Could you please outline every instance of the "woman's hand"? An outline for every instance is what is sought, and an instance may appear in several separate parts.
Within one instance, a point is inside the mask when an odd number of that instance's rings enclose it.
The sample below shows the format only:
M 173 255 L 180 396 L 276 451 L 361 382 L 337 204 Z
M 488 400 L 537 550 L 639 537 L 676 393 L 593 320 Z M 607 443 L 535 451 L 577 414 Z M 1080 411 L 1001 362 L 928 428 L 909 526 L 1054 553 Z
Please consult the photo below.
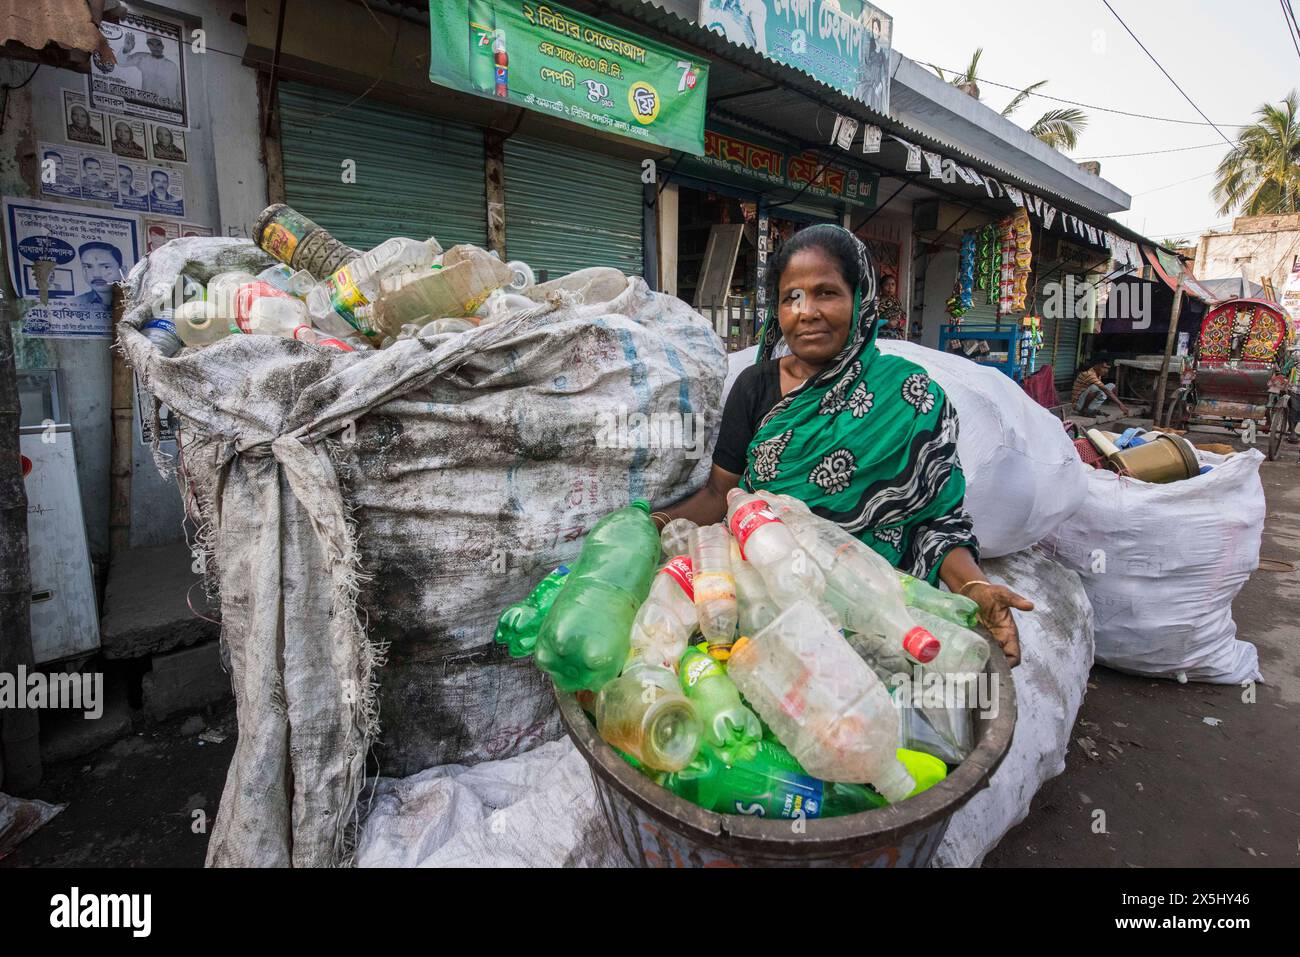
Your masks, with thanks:
M 1001 647 L 1011 667 L 1017 666 L 1020 661 L 1019 634 L 1011 610 L 1031 611 L 1035 608 L 1033 603 L 1004 586 L 991 584 L 977 583 L 967 588 L 964 593 L 978 604 L 980 621 L 989 631 Z

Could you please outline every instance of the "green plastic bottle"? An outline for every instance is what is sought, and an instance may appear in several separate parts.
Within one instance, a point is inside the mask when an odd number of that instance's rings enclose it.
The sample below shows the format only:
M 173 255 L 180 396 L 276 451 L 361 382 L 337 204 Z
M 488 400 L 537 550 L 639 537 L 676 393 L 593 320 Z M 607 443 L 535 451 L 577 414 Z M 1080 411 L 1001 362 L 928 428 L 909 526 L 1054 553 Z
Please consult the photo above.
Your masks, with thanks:
M 683 693 L 694 705 L 703 724 L 704 740 L 715 748 L 726 763 L 754 755 L 764 730 L 756 715 L 741 702 L 740 694 L 726 673 L 724 665 L 709 654 L 705 644 L 686 649 L 679 662 L 678 673 Z
M 712 812 L 749 815 L 777 819 L 833 817 L 857 813 L 884 806 L 886 800 L 864 785 L 825 782 L 808 776 L 785 747 L 775 741 L 761 740 L 751 757 L 740 759 L 729 765 L 713 747 L 706 744 L 691 764 L 682 771 L 655 776 L 658 783 L 676 795 Z
M 637 501 L 602 518 L 589 532 L 579 557 L 542 624 L 534 655 L 538 667 L 550 675 L 561 691 L 598 690 L 618 675 L 629 657 L 631 626 L 639 606 L 649 594 L 659 555 L 659 536 L 645 501 Z
M 524 599 L 507 607 L 500 617 L 494 636 L 495 643 L 506 645 L 511 657 L 520 658 L 533 654 L 541 626 L 560 591 L 570 570 L 567 566 L 561 565 L 542 579 Z
M 953 623 L 969 629 L 976 627 L 979 608 L 976 602 L 962 595 L 943 591 L 921 580 L 902 572 L 897 572 L 903 588 L 905 605 L 920 609 Z

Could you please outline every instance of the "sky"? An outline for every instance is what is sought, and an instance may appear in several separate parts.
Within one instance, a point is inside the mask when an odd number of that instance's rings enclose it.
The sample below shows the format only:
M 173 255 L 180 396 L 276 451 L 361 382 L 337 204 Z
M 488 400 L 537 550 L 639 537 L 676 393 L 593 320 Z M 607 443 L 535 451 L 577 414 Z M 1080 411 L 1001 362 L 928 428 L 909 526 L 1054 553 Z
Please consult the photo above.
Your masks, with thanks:
M 1133 196 L 1131 211 L 1115 214 L 1115 219 L 1153 239 L 1196 238 L 1211 227 L 1230 231 L 1232 215 L 1220 215 L 1211 194 L 1214 169 L 1230 147 L 1166 78 L 1100 0 L 874 0 L 894 18 L 894 47 L 913 60 L 963 71 L 975 47 L 984 47 L 980 71 L 984 79 L 1021 88 L 1044 78 L 1050 81 L 1040 92 L 1105 108 L 1189 122 L 1174 123 L 1089 110 L 1089 124 L 1071 157 L 1080 161 L 1099 157 L 1103 177 Z M 1300 84 L 1300 58 L 1288 34 L 1279 0 L 1110 0 L 1110 4 L 1194 102 L 1229 139 L 1235 139 L 1237 124 L 1248 123 L 1264 101 L 1276 102 Z M 1012 117 L 1027 127 L 1044 111 L 1065 105 L 1032 96 Z M 999 111 L 1013 97 L 1014 91 L 982 82 L 982 101 Z M 1114 156 L 1186 147 L 1206 147 L 1156 155 Z M 1289 0 L 1299 16 L 1300 0 Z

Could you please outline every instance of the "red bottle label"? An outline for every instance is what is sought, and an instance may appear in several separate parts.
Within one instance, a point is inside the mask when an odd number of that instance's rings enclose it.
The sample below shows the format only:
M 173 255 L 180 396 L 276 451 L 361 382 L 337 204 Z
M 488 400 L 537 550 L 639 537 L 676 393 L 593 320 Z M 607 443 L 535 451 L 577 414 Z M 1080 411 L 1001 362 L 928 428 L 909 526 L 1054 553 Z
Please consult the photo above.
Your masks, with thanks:
M 693 578 L 693 568 L 690 558 L 686 556 L 677 556 L 670 560 L 660 572 L 668 575 L 679 584 L 689 600 L 694 602 Z
M 745 545 L 749 537 L 759 528 L 766 524 L 781 521 L 766 502 L 760 499 L 741 506 L 734 512 L 729 522 L 730 529 L 739 546 L 742 558 L 745 558 Z
M 903 640 L 904 650 L 916 660 L 924 664 L 933 660 L 938 654 L 941 648 L 941 644 L 937 638 L 924 628 L 917 626 L 907 632 Z

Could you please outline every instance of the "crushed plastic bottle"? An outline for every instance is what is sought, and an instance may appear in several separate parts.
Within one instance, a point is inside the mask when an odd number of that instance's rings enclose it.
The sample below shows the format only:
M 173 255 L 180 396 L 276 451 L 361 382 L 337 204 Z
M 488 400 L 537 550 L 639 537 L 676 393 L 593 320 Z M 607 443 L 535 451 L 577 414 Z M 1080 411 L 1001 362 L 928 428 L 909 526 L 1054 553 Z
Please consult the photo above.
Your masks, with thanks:
M 681 771 L 651 776 L 660 785 L 680 797 L 714 813 L 740 814 L 771 819 L 806 819 L 829 818 L 868 811 L 887 804 L 882 797 L 860 784 L 826 782 L 809 776 L 784 746 L 773 740 L 762 740 L 756 744 L 753 755 L 728 761 L 706 743 L 694 761 Z
M 724 665 L 710 654 L 704 645 L 686 649 L 681 657 L 678 672 L 683 692 L 694 704 L 702 722 L 705 742 L 713 746 L 727 763 L 753 754 L 763 734 L 762 726 L 752 711 L 742 703 L 737 687 L 728 676 Z
M 691 532 L 698 527 L 695 522 L 684 518 L 679 518 L 668 522 L 663 528 L 660 534 L 662 552 L 665 557 L 688 554 L 690 549 Z
M 507 607 L 500 616 L 494 636 L 495 643 L 506 645 L 510 657 L 521 658 L 533 653 L 542 623 L 559 593 L 570 570 L 567 566 L 561 565 L 541 580 L 524 599 Z
M 187 347 L 203 347 L 238 331 L 228 313 L 221 309 L 218 302 L 200 300 L 184 303 L 174 311 L 174 321 L 176 332 Z
M 741 558 L 739 546 L 733 538 L 730 543 L 733 574 L 735 578 L 738 610 L 738 631 L 741 636 L 754 636 L 779 616 L 779 610 L 769 598 L 761 577 L 750 563 Z
M 676 671 L 680 660 L 697 626 L 697 616 L 694 601 L 692 564 L 689 556 L 675 556 L 655 576 L 648 598 L 638 610 L 631 629 L 631 656 Z
M 310 319 L 305 304 L 300 300 L 283 296 L 263 296 L 253 300 L 247 314 L 247 318 L 239 326 L 248 334 L 274 335 L 291 338 L 298 338 L 297 331 L 303 329 L 310 329 Z
M 702 731 L 699 717 L 694 707 L 680 690 L 677 677 L 672 670 L 640 660 L 633 660 L 621 675 L 604 684 L 597 695 L 594 707 L 597 731 L 609 745 L 630 755 L 646 767 L 658 771 L 677 771 L 687 766 L 699 751 Z
M 915 621 L 905 604 L 902 586 L 892 566 L 881 556 L 838 525 L 781 500 L 768 502 L 789 529 L 801 548 L 809 554 L 824 573 L 826 581 L 824 600 L 838 615 L 840 624 L 846 631 L 887 637 L 917 663 L 928 663 L 941 654 L 941 642 L 932 632 Z
M 378 300 L 383 280 L 395 276 L 429 270 L 443 250 L 434 238 L 422 241 L 395 236 L 348 263 L 310 290 L 305 300 L 314 321 L 333 332 L 334 328 L 324 325 L 334 316 L 340 317 L 351 327 L 368 334 L 377 330 L 364 327 L 355 310 Z
M 740 549 L 742 558 L 758 571 L 767 588 L 768 595 L 778 608 L 786 610 L 805 598 L 815 602 L 821 598 L 826 586 L 824 575 L 768 503 L 758 496 L 736 488 L 728 493 L 727 524 Z
M 905 799 L 916 784 L 894 754 L 898 744 L 898 718 L 888 692 L 868 665 L 846 643 L 836 629 L 812 603 L 804 599 L 794 604 L 758 635 L 737 642 L 728 663 L 728 673 L 742 694 L 803 767 L 813 776 L 830 781 L 869 783 L 891 803 Z
M 710 653 L 725 656 L 734 642 L 738 617 L 735 579 L 730 568 L 730 538 L 724 525 L 718 524 L 696 528 L 691 532 L 690 553 L 694 573 L 693 578 L 695 604 L 701 632 L 708 644 Z
M 579 557 L 542 626 L 536 648 L 536 663 L 563 691 L 598 690 L 619 673 L 629 656 L 631 625 L 640 606 L 648 596 L 658 563 L 659 537 L 647 502 L 637 501 L 602 518 L 588 534 Z

